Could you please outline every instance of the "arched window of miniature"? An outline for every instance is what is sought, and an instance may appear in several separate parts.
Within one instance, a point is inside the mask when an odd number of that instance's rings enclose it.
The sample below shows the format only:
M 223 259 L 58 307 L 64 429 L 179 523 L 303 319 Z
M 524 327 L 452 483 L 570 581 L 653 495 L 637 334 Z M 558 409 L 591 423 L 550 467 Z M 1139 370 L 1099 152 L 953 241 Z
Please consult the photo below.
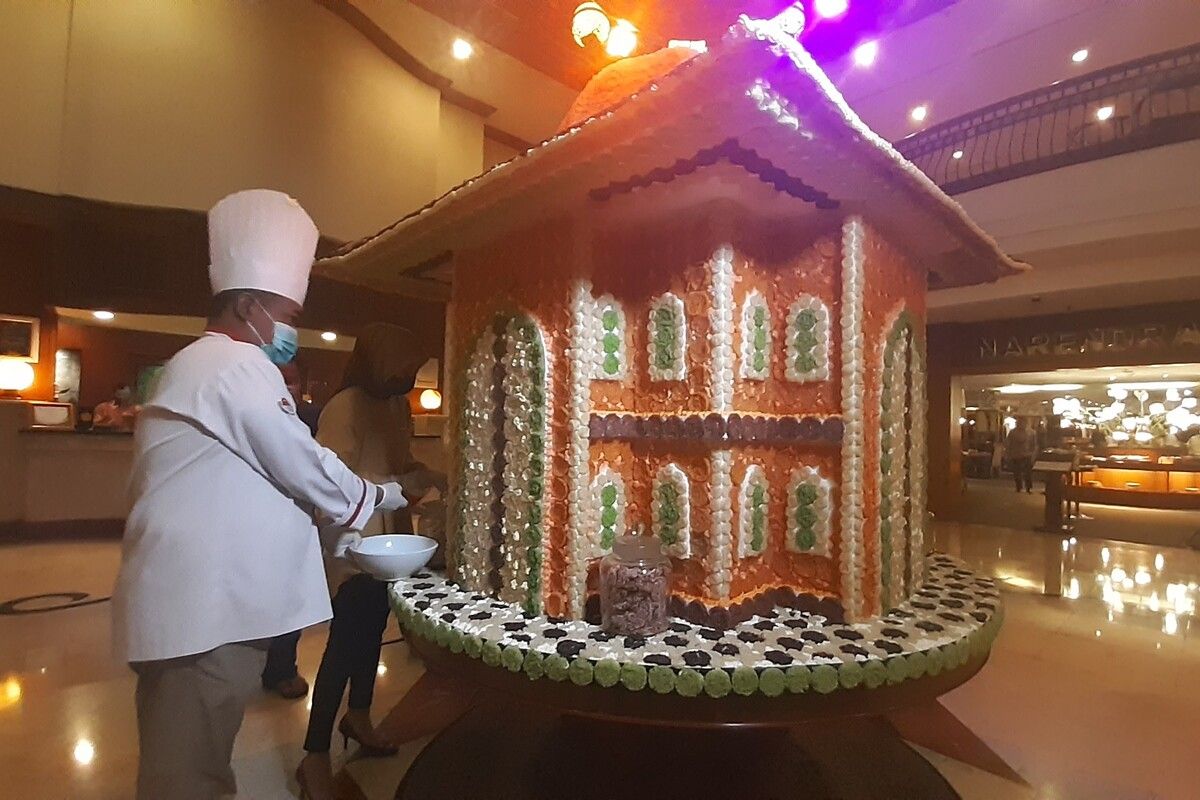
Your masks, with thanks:
M 504 530 L 500 545 L 501 563 L 501 599 L 521 603 L 529 613 L 540 613 L 545 510 L 548 375 L 544 337 L 536 321 L 524 314 L 508 318 L 503 324 L 503 351 L 500 357 L 502 379 L 503 481 L 502 503 Z
M 765 551 L 768 541 L 769 519 L 769 487 L 763 467 L 751 464 L 747 469 L 741 485 L 739 500 L 739 541 L 738 545 L 739 557 L 757 556 Z
M 498 588 L 491 583 L 492 532 L 499 529 L 496 506 L 493 499 L 502 466 L 495 444 L 498 419 L 495 406 L 496 389 L 497 337 L 494 328 L 490 326 L 481 332 L 471 350 L 461 377 L 461 405 L 459 431 L 459 485 L 456 499 L 458 546 L 456 577 L 468 588 L 475 591 L 486 591 Z
M 881 406 L 880 410 L 879 507 L 881 603 L 885 610 L 897 606 L 907 594 L 910 569 L 909 543 L 911 486 L 909 464 L 911 422 L 908 407 L 911 374 L 909 363 L 913 328 L 910 317 L 903 312 L 888 332 L 883 351 Z
M 672 463 L 659 468 L 654 482 L 651 506 L 652 518 L 652 531 L 660 540 L 666 553 L 676 558 L 691 558 L 690 497 L 689 481 L 685 472 L 677 465 Z
M 787 492 L 787 549 L 794 552 L 823 556 L 830 556 L 830 539 L 832 512 L 831 494 L 832 482 L 823 476 L 818 469 L 807 466 L 792 471 Z
M 592 498 L 594 513 L 594 524 L 595 548 L 598 554 L 610 552 L 616 539 L 626 533 L 626 495 L 624 481 L 619 473 L 604 465 L 598 471 L 592 483 Z
M 648 323 L 648 361 L 650 378 L 654 381 L 680 381 L 686 379 L 686 349 L 687 329 L 684 305 L 679 297 L 670 292 L 658 298 L 651 306 Z
M 787 317 L 786 368 L 786 379 L 795 382 L 806 382 L 829 380 L 830 316 L 827 306 L 820 298 L 810 295 L 802 295 L 791 306 Z
M 771 324 L 770 311 L 765 298 L 755 289 L 749 293 L 743 302 L 741 314 L 741 350 L 740 377 L 749 380 L 766 380 L 770 374 L 771 350 Z
M 595 325 L 597 341 L 600 348 L 599 361 L 596 366 L 595 380 L 623 380 L 626 376 L 628 367 L 626 337 L 626 318 L 623 310 L 619 303 L 609 295 L 605 295 L 595 301 L 596 316 Z

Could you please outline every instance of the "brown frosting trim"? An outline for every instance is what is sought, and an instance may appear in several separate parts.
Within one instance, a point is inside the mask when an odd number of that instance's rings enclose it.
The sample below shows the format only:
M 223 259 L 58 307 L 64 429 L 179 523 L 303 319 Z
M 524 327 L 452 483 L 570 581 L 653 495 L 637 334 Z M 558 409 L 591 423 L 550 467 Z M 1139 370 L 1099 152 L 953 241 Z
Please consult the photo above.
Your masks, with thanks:
M 719 444 L 731 443 L 780 445 L 797 444 L 835 445 L 841 443 L 844 425 L 840 416 L 775 416 L 743 414 L 674 415 L 640 415 L 617 413 L 592 414 L 589 421 L 589 432 L 591 441 L 677 440 Z
M 679 618 L 695 624 L 719 630 L 728 630 L 757 615 L 765 615 L 778 606 L 820 615 L 833 624 L 845 624 L 845 614 L 841 603 L 831 597 L 820 597 L 810 593 L 800 592 L 784 587 L 766 589 L 755 595 L 727 606 L 709 606 L 698 600 L 690 600 L 674 595 L 669 598 L 668 609 L 670 616 Z M 594 624 L 600 624 L 599 594 L 590 594 L 585 607 L 585 620 Z

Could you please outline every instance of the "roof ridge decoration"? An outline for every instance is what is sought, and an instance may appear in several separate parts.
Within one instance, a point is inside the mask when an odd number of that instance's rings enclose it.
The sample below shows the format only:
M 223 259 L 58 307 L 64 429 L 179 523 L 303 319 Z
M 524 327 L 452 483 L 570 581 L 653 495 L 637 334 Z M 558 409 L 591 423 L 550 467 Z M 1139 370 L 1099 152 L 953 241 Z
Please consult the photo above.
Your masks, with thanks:
M 846 135 L 835 147 L 849 151 L 851 167 L 877 172 L 884 191 L 902 191 L 913 212 L 950 236 L 967 257 L 950 262 L 958 277 L 947 285 L 962 285 L 989 281 L 1027 269 L 1004 254 L 993 239 L 969 218 L 963 209 L 931 180 L 863 122 L 801 44 L 783 30 L 777 19 L 752 19 L 743 14 L 714 48 L 687 60 L 647 86 L 604 111 L 469 180 L 376 233 L 352 243 L 317 263 L 317 272 L 345 280 L 367 282 L 360 269 L 379 257 L 386 246 L 389 275 L 406 272 L 434 251 L 452 250 L 466 224 L 478 223 L 484 212 L 492 212 L 502 201 L 529 192 L 531 184 L 548 185 L 574 167 L 592 166 L 597 157 L 622 147 L 631 147 L 674 121 L 665 113 L 652 125 L 622 125 L 690 90 L 697 79 L 727 66 L 734 57 L 752 58 L 756 52 L 745 47 L 754 42 L 795 69 L 781 77 L 778 90 L 757 75 L 732 75 L 747 82 L 741 91 L 760 111 L 771 114 L 798 144 L 814 141 L 807 122 L 813 118 L 826 125 L 840 125 Z M 579 186 L 585 195 L 591 190 L 623 188 L 629 177 L 605 173 L 599 186 Z M 720 129 L 720 138 L 708 143 L 712 148 L 737 137 L 738 130 Z M 802 76 L 809 84 L 789 84 L 797 76 Z M 608 139 L 595 139 L 605 131 L 614 132 Z M 737 121 L 717 123 L 735 129 Z M 734 84 L 725 95 L 739 93 Z M 754 142 L 746 142 L 747 149 L 754 152 Z M 454 229 L 453 237 L 444 230 L 447 225 Z M 773 166 L 764 152 L 763 163 Z

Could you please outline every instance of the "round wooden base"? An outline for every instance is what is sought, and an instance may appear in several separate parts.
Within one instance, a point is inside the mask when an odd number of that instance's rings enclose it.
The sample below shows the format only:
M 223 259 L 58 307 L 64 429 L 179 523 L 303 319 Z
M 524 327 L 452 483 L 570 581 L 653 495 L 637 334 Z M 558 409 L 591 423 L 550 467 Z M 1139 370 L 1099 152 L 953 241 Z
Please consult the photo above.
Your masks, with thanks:
M 650 798 L 726 797 L 819 800 L 890 800 L 897 798 L 955 800 L 960 797 L 932 766 L 902 741 L 888 722 L 872 716 L 824 720 L 793 728 L 723 727 L 672 729 L 542 712 L 525 706 L 486 704 L 477 707 L 438 735 L 415 760 L 397 791 L 396 800 L 429 800 L 445 798 L 488 798 L 492 800 L 597 800 L 617 797 Z

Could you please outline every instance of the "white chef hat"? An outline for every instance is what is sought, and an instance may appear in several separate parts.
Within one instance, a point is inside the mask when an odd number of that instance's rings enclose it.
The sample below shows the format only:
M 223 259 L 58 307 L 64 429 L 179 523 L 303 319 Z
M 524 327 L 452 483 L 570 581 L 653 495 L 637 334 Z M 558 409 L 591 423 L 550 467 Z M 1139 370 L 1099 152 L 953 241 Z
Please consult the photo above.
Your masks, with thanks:
M 296 200 L 281 192 L 263 189 L 239 191 L 222 199 L 208 213 L 208 225 L 210 260 L 209 274 L 213 294 L 232 289 L 251 289 L 267 291 L 304 303 L 319 234 L 313 221 Z

